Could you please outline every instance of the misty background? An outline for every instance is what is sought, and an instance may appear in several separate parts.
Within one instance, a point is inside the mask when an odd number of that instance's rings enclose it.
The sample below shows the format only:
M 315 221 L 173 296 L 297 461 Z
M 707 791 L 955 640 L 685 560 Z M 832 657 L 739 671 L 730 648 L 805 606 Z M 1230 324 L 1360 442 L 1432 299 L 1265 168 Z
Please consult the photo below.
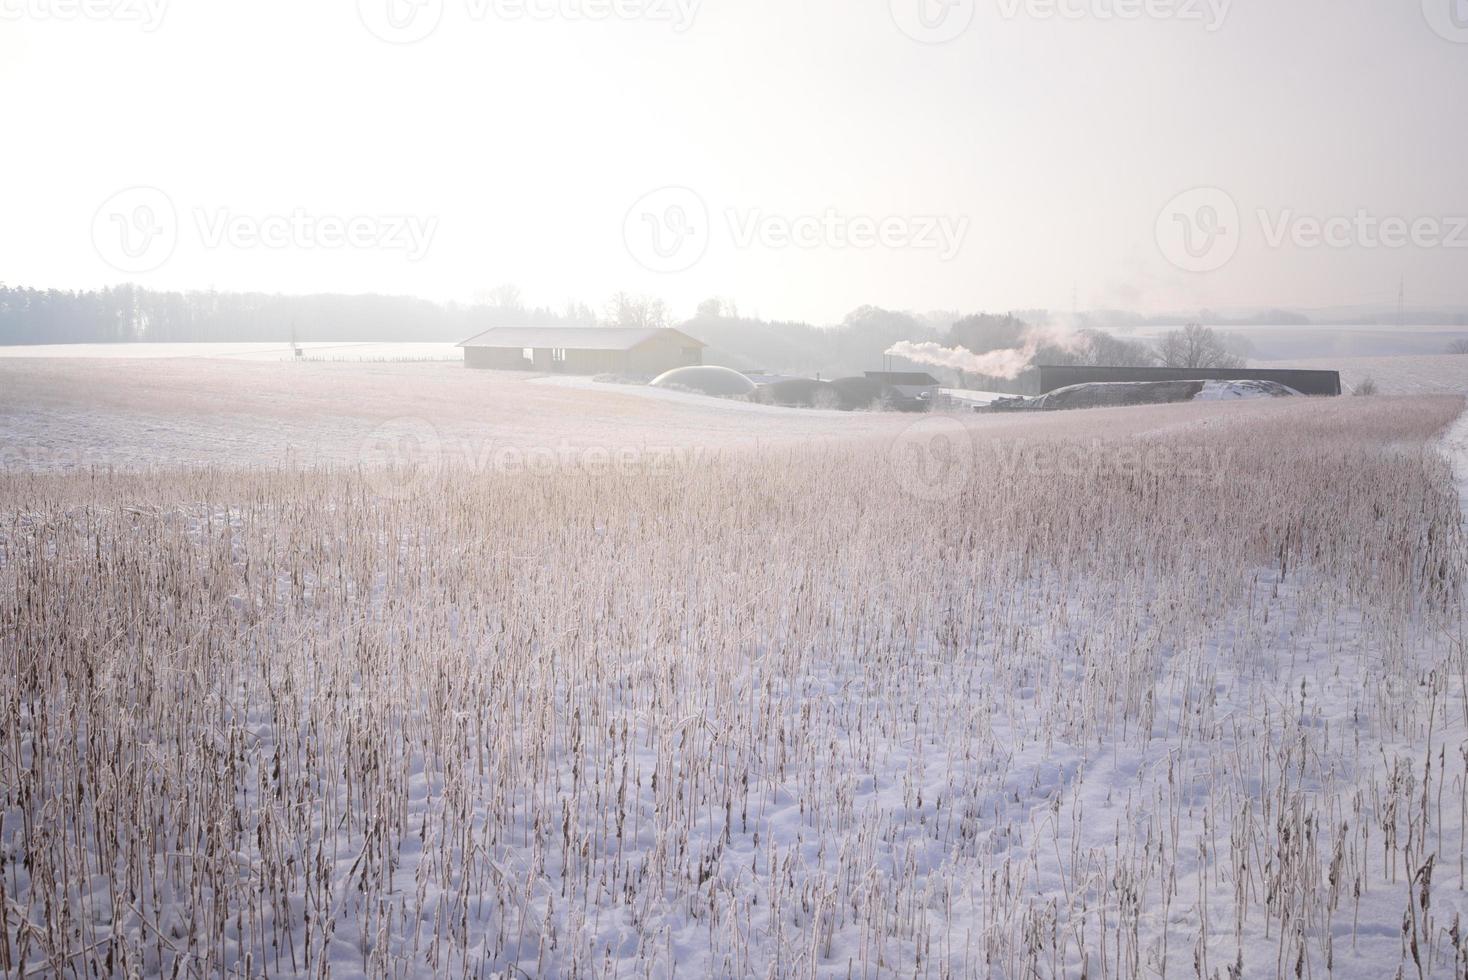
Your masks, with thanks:
M 1396 321 L 1397 313 L 1357 316 L 1336 310 L 1325 327 L 1300 314 L 1275 309 L 1231 317 L 1205 311 L 1200 321 L 1177 315 L 1150 317 L 1127 311 L 1064 313 L 1030 309 L 1001 314 L 938 311 L 920 314 L 862 305 L 834 324 L 769 321 L 743 314 L 734 299 L 706 298 L 692 317 L 678 318 L 659 298 L 618 292 L 599 308 L 573 303 L 559 310 L 528 305 L 517 287 L 508 284 L 485 291 L 468 304 L 376 295 L 280 295 L 203 292 L 157 292 L 127 285 L 92 291 L 65 292 L 0 286 L 0 344 L 432 342 L 454 343 L 500 325 L 676 327 L 710 345 L 704 360 L 738 369 L 832 378 L 872 370 L 927 370 L 946 383 L 1002 391 L 1028 391 L 1030 363 L 1221 367 L 1326 354 L 1349 358 L 1384 353 L 1468 354 L 1468 313 L 1411 311 L 1410 327 Z M 904 349 L 936 351 L 939 358 L 893 354 Z M 999 356 L 992 369 L 968 354 Z
M 1468 215 L 1468 132 L 1461 98 L 1468 48 L 1435 29 L 1421 2 L 1174 3 L 1172 15 L 1120 18 L 1115 3 L 952 3 L 957 33 L 915 38 L 907 0 L 768 0 L 632 3 L 630 16 L 598 15 L 591 3 L 557 0 L 517 16 L 515 6 L 447 0 L 230 6 L 107 0 L 100 16 L 63 16 L 39 0 L 16 0 L 0 19 L 0 70 L 13 149 L 0 157 L 0 275 L 9 286 L 69 291 L 82 308 L 127 282 L 148 311 L 146 337 L 282 336 L 293 319 L 304 335 L 323 337 L 350 321 L 353 338 L 461 339 L 487 319 L 475 297 L 503 282 L 517 283 L 527 310 L 602 309 L 615 293 L 659 297 L 682 323 L 710 296 L 737 296 L 742 335 L 755 360 L 799 366 L 759 345 L 844 345 L 784 324 L 845 325 L 864 308 L 929 311 L 1126 310 L 1132 318 L 1227 319 L 1272 309 L 1394 316 L 1401 289 L 1407 309 L 1447 315 L 1464 310 L 1462 247 L 1312 247 L 1269 240 L 1276 221 L 1358 214 L 1414 220 Z M 1221 188 L 1239 208 L 1237 254 L 1206 274 L 1182 270 L 1157 246 L 1158 215 L 1177 194 L 1199 187 Z M 99 251 L 92 234 L 100 207 L 135 186 L 157 189 L 177 214 L 172 246 L 163 261 L 134 273 Z M 653 268 L 627 242 L 629 209 L 660 188 L 687 188 L 699 206 L 700 254 L 672 273 Z M 225 230 L 303 213 L 310 219 L 413 219 L 422 233 L 408 245 L 325 247 L 301 237 L 270 245 Z M 913 242 L 864 246 L 825 232 L 814 244 L 790 244 L 780 228 L 833 214 L 841 223 L 940 220 L 964 231 L 949 250 Z M 92 335 L 83 321 L 43 330 L 34 317 L 5 341 Z M 387 14 L 421 9 L 411 37 L 384 37 Z M 728 324 L 707 322 L 709 342 L 723 346 Z M 948 314 L 912 318 L 940 333 Z

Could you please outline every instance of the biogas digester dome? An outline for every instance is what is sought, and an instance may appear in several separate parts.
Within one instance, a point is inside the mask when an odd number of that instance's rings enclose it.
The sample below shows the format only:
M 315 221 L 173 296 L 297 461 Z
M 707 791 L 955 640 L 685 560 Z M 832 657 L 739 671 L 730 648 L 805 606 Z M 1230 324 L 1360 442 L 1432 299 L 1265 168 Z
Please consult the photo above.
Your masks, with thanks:
M 757 387 L 749 378 L 737 371 L 723 367 L 706 365 L 677 368 L 664 373 L 651 381 L 650 385 L 655 387 L 685 390 L 716 397 L 741 397 L 753 394 Z

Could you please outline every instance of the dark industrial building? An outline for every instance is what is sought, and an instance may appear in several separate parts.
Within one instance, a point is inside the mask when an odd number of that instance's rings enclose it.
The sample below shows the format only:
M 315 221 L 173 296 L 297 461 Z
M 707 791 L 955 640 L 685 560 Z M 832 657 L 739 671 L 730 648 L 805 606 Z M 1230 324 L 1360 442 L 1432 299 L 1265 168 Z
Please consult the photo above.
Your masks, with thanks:
M 1221 381 L 1242 380 L 1272 381 L 1287 386 L 1305 395 L 1338 396 L 1342 393 L 1339 371 L 1292 369 L 1132 367 L 1110 367 L 1075 365 L 1038 365 L 1040 395 L 1074 385 L 1103 382 L 1143 382 L 1217 380 Z
M 677 330 L 651 328 L 574 327 L 496 327 L 459 344 L 465 353 L 465 366 L 472 368 L 533 371 L 585 375 L 608 374 L 656 376 L 673 369 L 701 364 L 705 344 Z
M 865 377 L 886 387 L 894 389 L 905 397 L 926 400 L 934 398 L 939 390 L 940 381 L 927 372 L 882 372 L 866 371 Z

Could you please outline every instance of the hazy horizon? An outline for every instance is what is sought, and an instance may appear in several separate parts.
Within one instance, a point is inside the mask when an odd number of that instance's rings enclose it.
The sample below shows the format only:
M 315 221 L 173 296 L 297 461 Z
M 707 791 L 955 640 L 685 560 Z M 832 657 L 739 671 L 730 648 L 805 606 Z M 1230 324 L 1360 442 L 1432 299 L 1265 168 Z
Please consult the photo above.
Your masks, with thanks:
M 161 0 L 99 0 L 84 8 L 53 0 L 10 0 L 0 12 L 0 80 L 17 92 L 11 123 L 30 151 L 5 158 L 1 265 L 10 284 L 87 289 L 129 281 L 151 289 L 385 293 L 464 302 L 500 283 L 516 283 L 532 305 L 600 304 L 616 290 L 657 295 L 682 315 L 708 296 L 732 297 L 745 314 L 828 324 L 862 303 L 909 310 L 1307 308 L 1392 304 L 1403 281 L 1409 308 L 1463 304 L 1468 191 L 1460 177 L 1468 140 L 1447 99 L 1468 76 L 1468 38 L 1446 0 L 1400 5 L 1305 3 L 1286 7 L 1198 0 L 1001 0 L 977 7 L 971 0 L 729 5 L 706 0 L 370 0 L 311 10 L 270 0 L 241 10 L 172 6 Z

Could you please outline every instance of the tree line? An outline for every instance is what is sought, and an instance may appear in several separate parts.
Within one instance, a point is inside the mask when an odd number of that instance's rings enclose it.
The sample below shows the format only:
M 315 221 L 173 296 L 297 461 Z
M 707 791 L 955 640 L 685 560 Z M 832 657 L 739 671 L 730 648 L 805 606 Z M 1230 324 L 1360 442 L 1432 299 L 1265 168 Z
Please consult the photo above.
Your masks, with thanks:
M 0 344 L 171 342 L 455 342 L 499 325 L 599 325 L 649 328 L 675 326 L 709 344 L 708 361 L 736 368 L 837 377 L 882 367 L 894 370 L 924 370 L 924 365 L 883 354 L 898 341 L 930 341 L 979 353 L 1024 346 L 1031 336 L 1051 338 L 1038 345 L 1033 363 L 1241 367 L 1245 354 L 1225 335 L 1194 323 L 1166 334 L 1154 343 L 1124 339 L 1096 326 L 1055 325 L 1045 310 L 1003 314 L 911 313 L 867 305 L 853 310 L 835 328 L 745 316 L 731 299 L 712 298 L 699 305 L 695 317 L 678 322 L 661 299 L 617 292 L 600 313 L 576 302 L 560 310 L 525 305 L 516 286 L 503 286 L 477 295 L 474 303 L 457 304 L 381 295 L 284 295 L 206 291 L 166 292 L 125 285 L 90 291 L 41 290 L 0 285 Z M 1029 380 L 963 376 L 958 383 L 995 390 L 1024 390 Z
M 137 342 L 351 342 L 454 342 L 502 323 L 543 324 L 566 322 L 567 313 L 521 308 L 512 310 L 485 303 L 463 305 L 396 296 L 319 294 L 302 296 L 204 291 L 177 292 L 151 291 L 127 284 L 88 292 L 0 286 L 0 344 L 124 343 Z

